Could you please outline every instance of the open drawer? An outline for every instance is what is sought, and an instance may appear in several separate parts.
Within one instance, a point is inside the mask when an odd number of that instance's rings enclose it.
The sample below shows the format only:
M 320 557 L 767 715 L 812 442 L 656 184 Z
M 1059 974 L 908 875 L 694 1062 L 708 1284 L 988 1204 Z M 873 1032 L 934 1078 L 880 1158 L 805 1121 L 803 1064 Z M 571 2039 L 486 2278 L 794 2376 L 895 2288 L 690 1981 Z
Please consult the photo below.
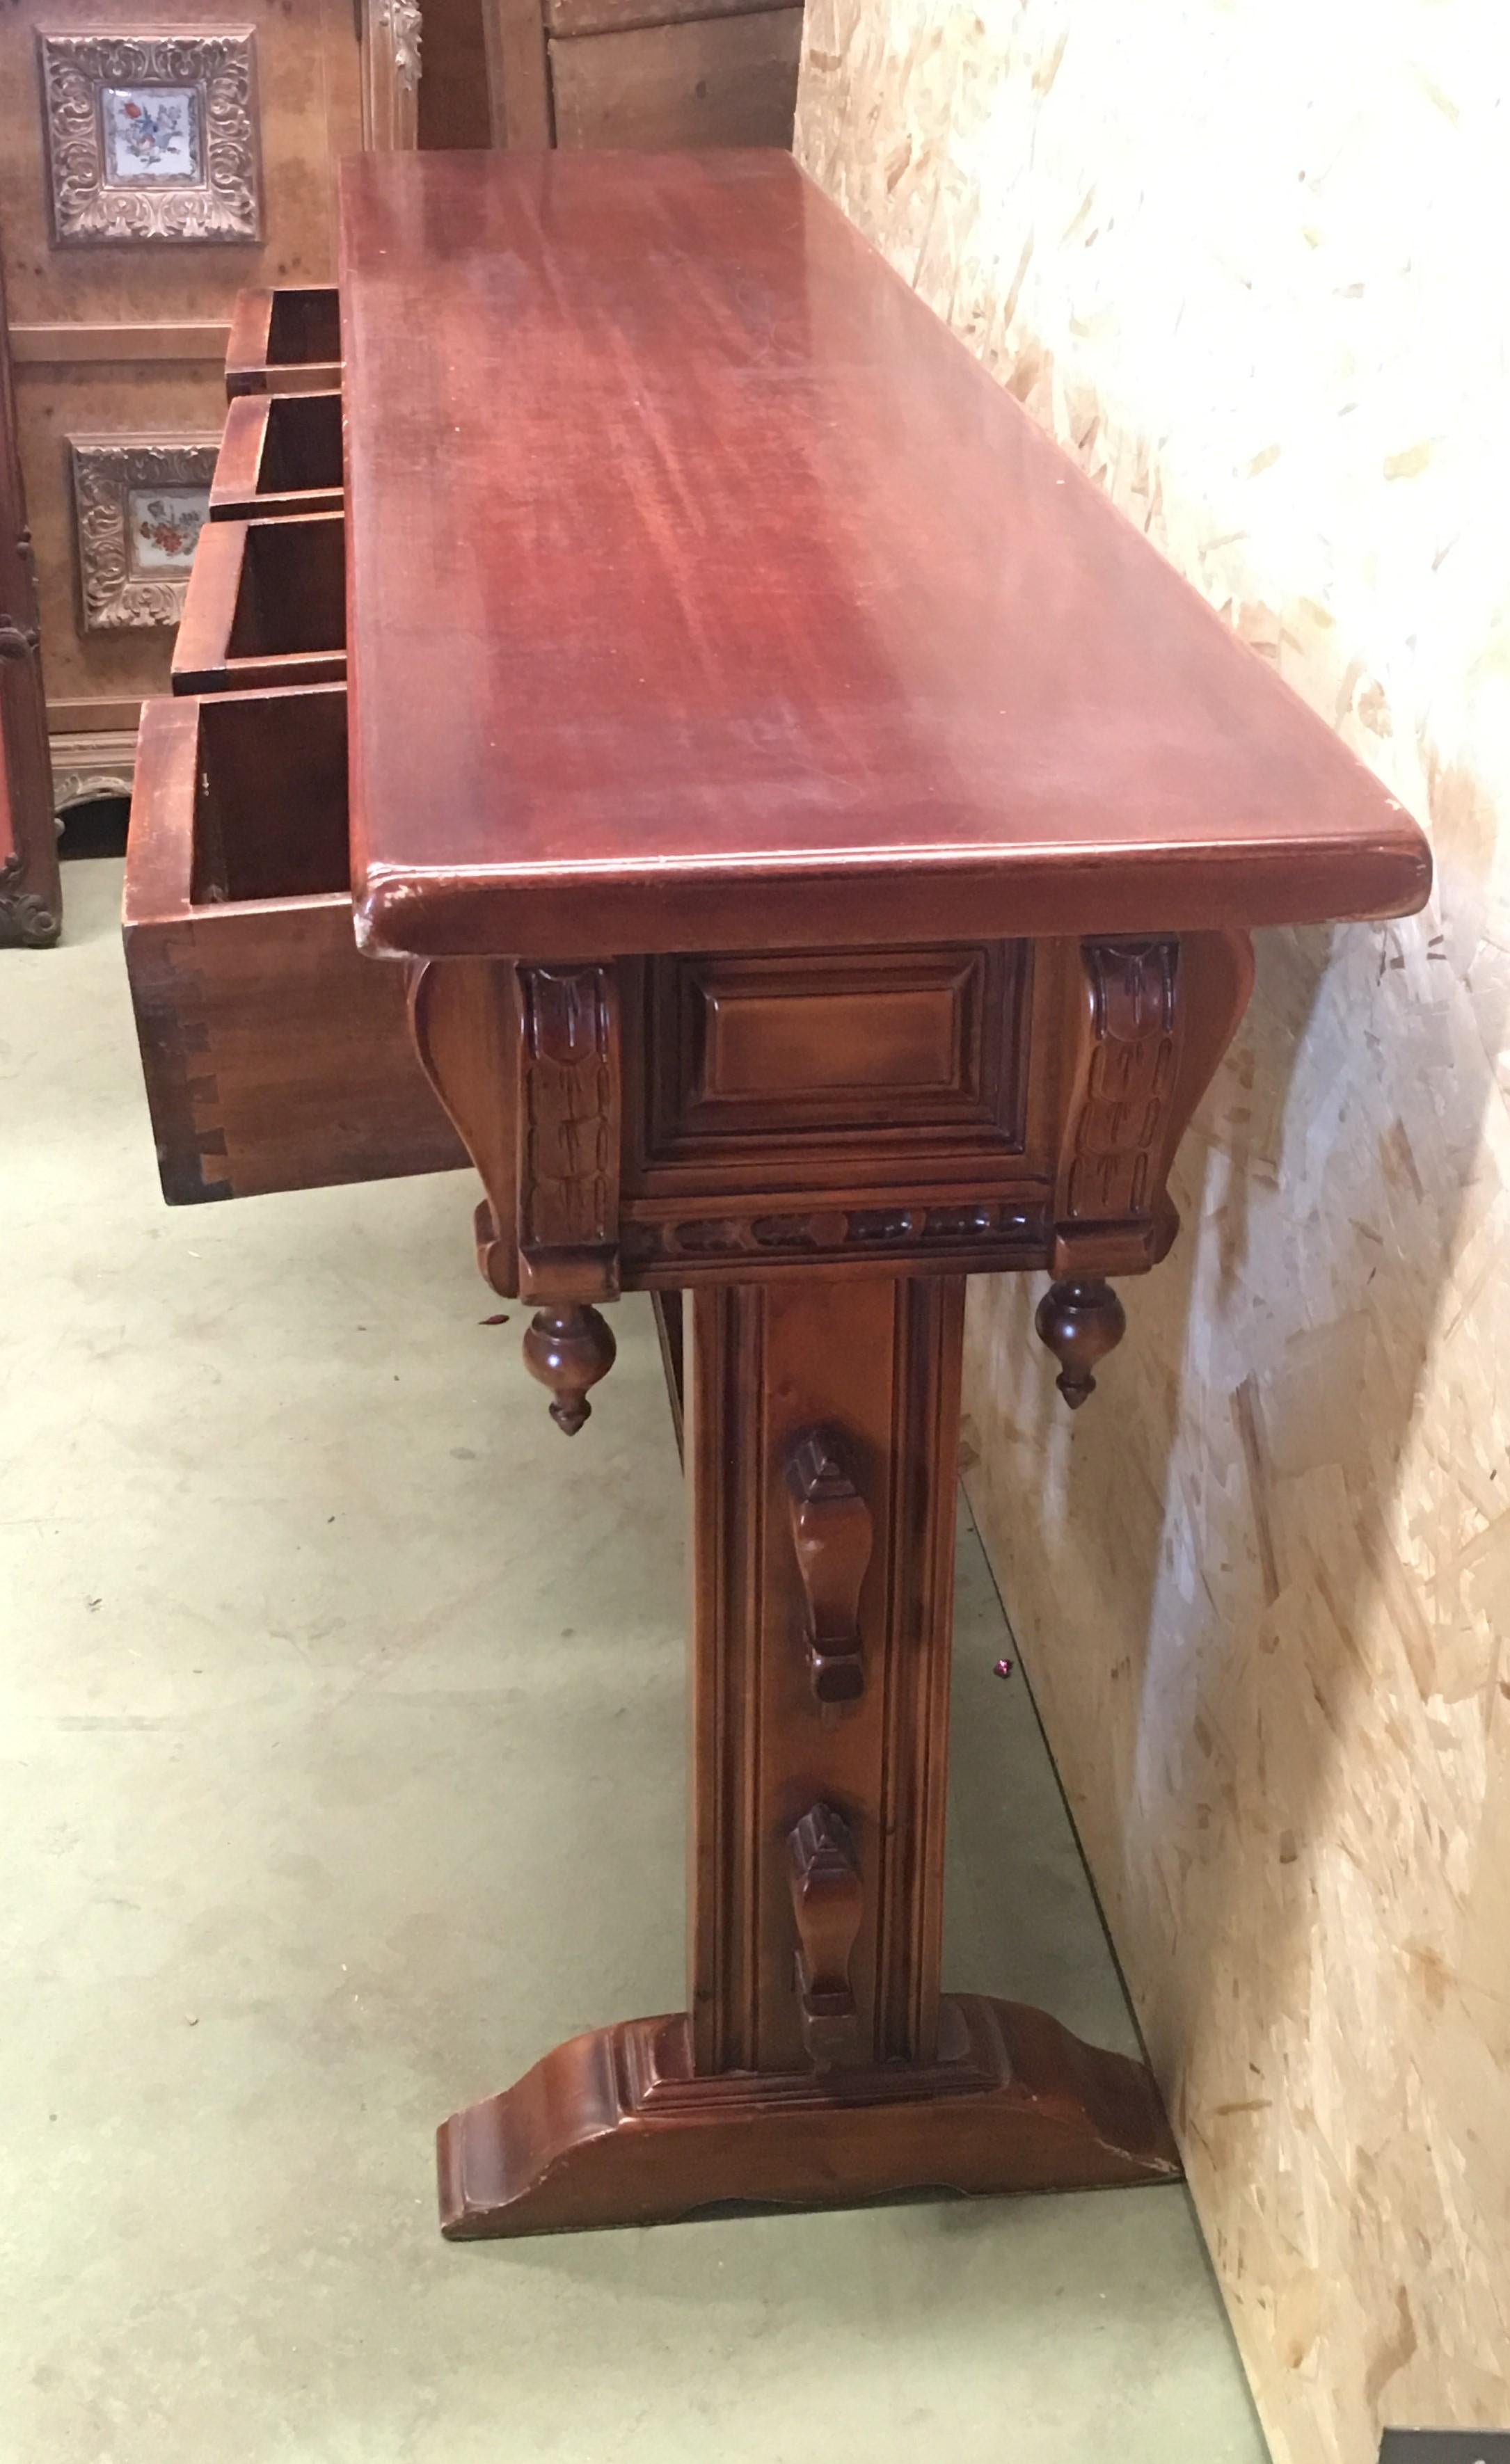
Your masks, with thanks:
M 338 291 L 334 285 L 303 288 L 250 289 L 238 293 L 233 306 L 225 371 L 228 399 L 249 394 L 309 392 L 339 388 L 343 378 Z
M 171 687 L 176 693 L 218 693 L 233 690 L 345 681 L 344 521 L 340 513 L 205 526 L 198 539 L 171 664 Z
M 150 699 L 144 708 L 126 866 L 124 922 L 127 963 L 165 1196 L 174 1204 L 453 1168 L 466 1157 L 411 1052 L 406 1016 L 407 968 L 358 955 L 347 878 L 345 693 L 329 687 L 200 699 Z
M 210 494 L 209 511 L 212 521 L 341 511 L 344 480 L 341 393 L 332 392 L 243 395 L 230 404 Z

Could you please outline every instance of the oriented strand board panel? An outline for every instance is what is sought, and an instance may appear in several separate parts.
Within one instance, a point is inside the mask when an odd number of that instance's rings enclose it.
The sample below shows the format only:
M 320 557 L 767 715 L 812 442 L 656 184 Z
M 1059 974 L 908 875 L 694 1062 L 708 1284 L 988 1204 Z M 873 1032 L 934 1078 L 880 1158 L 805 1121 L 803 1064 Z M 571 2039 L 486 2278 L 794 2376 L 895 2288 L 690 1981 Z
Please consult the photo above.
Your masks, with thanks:
M 1185 1150 L 1182 1240 L 1168 1265 L 1125 1293 L 1132 1328 L 1091 1406 L 1072 1422 L 1029 1330 L 1035 1287 L 974 1286 L 968 1385 L 975 1499 L 1186 2153 L 1199 2208 L 1278 2464 L 1374 2464 L 1381 2424 L 1510 2422 L 1510 567 L 1503 509 L 1510 307 L 1488 236 L 1504 229 L 1503 27 L 1496 12 L 1409 0 L 1321 10 L 1281 0 L 1020 0 L 977 11 L 923 0 L 811 0 L 797 136 L 799 157 L 1085 469 L 1431 827 L 1440 877 L 1436 905 L 1410 924 L 1261 936 L 1255 1007 Z
M 550 41 L 549 54 L 557 144 L 566 147 L 625 147 L 649 150 L 730 144 L 788 146 L 791 133 L 804 13 L 799 7 L 684 21 Z

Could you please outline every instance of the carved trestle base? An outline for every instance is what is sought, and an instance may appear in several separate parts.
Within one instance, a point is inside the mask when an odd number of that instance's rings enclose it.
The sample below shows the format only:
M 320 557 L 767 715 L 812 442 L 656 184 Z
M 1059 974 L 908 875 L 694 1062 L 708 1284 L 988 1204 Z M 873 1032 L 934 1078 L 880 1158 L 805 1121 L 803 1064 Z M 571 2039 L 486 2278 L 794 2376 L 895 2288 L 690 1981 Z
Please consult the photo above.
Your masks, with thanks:
M 701 1288 L 693 1295 L 686 1402 L 694 1607 L 689 2011 L 602 2029 L 555 2049 L 512 2088 L 450 2119 L 438 2134 L 441 2224 L 456 2239 L 668 2221 L 726 2205 L 823 2206 L 921 2191 L 985 2193 L 1170 2181 L 1180 2169 L 1151 2077 L 1137 2061 L 1087 2047 L 1042 2012 L 939 1990 L 963 1278 L 873 1278 Z
M 678 1317 L 662 1302 L 662 1337 L 684 1411 L 693 1591 L 688 2011 L 596 2031 L 552 2051 L 515 2086 L 445 2123 L 439 2141 L 442 2226 L 455 2238 L 664 2221 L 732 2203 L 816 2206 L 930 2189 L 971 2193 L 1171 2180 L 1179 2166 L 1150 2075 L 1137 2062 L 1085 2046 L 1042 2012 L 940 1991 L 945 1788 L 964 1279 L 973 1265 L 1048 1265 L 1055 1280 L 1037 1316 L 1068 1404 L 1082 1403 L 1125 1321 L 1105 1276 L 1144 1271 L 1174 1236 L 1165 1179 L 1174 1142 L 1243 1003 L 1247 956 L 1232 935 L 1037 950 L 899 954 L 844 979 L 864 1031 L 790 958 L 531 965 L 466 959 L 424 968 L 413 991 L 417 1049 L 482 1173 L 477 1252 L 490 1285 L 533 1309 L 524 1355 L 568 1434 L 581 1427 L 614 1347 L 596 1307 L 629 1284 L 687 1286 L 691 1337 L 683 1371 Z M 898 1116 L 933 1164 L 949 1137 L 964 1195 L 895 1203 L 874 1075 L 877 1038 L 896 1062 Z M 831 1104 L 825 1177 L 806 1207 L 716 1185 L 803 1169 L 818 1103 Z M 822 1087 L 799 1021 L 833 1038 Z M 878 1144 L 866 1160 L 846 1105 Z
M 678 2221 L 706 2209 L 741 2205 L 801 2208 L 845 2205 L 922 2190 L 981 2194 L 1164 2183 L 1179 2179 L 1179 2161 L 1147 2072 L 1126 2057 L 1088 2047 L 1045 2013 L 983 1996 L 944 1997 L 937 2062 L 827 2073 L 699 2075 L 694 2066 L 691 2022 L 684 2013 L 601 2029 L 559 2045 L 511 2088 L 449 2119 L 436 2136 L 441 2224 L 448 2238 L 464 2239 Z

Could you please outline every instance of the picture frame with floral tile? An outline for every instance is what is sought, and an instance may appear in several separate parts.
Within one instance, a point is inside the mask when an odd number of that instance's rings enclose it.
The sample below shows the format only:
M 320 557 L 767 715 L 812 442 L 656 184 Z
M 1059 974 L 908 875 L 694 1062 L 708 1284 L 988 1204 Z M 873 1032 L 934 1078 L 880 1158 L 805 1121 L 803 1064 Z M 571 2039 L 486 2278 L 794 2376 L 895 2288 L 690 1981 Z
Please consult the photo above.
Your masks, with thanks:
M 37 33 L 53 235 L 57 245 L 160 242 L 257 242 L 262 234 L 260 154 L 256 104 L 255 38 L 251 29 L 221 29 L 197 33 Z
M 209 517 L 209 492 L 219 443 L 213 436 L 78 436 L 70 440 L 81 623 L 84 632 L 177 627 L 199 532 Z

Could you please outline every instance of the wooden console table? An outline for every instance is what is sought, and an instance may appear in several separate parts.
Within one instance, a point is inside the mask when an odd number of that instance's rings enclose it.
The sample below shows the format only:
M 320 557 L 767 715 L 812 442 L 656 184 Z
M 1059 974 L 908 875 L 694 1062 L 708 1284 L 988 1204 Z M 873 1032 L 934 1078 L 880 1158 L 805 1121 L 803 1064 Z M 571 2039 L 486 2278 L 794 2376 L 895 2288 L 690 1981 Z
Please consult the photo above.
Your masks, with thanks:
M 174 1196 L 211 1196 L 450 1160 L 398 1033 L 406 979 L 418 1057 L 482 1180 L 478 1255 L 493 1288 L 533 1306 L 524 1352 L 562 1430 L 579 1432 L 614 1350 L 600 1306 L 629 1288 L 690 1296 L 686 1448 L 691 1518 L 693 1756 L 687 2010 L 581 2036 L 440 2130 L 441 2220 L 456 2237 L 667 2219 L 730 2199 L 811 2204 L 927 2187 L 980 2191 L 1168 2178 L 1178 2163 L 1149 2076 L 1030 2009 L 940 1991 L 945 1754 L 961 1328 L 967 1273 L 1049 1270 L 1037 1325 L 1077 1406 L 1124 1325 L 1110 1281 L 1155 1266 L 1178 1228 L 1166 1185 L 1173 1150 L 1248 998 L 1251 926 L 1408 913 L 1426 896 L 1429 860 L 1413 822 L 1068 463 L 783 155 L 372 157 L 344 166 L 343 275 L 347 686 L 278 687 L 289 626 L 264 593 L 313 546 L 248 541 L 218 559 L 194 673 L 233 683 L 235 626 L 268 690 L 183 697 L 149 717 L 128 920 L 159 1140 Z M 350 868 L 341 787 L 349 691 Z

